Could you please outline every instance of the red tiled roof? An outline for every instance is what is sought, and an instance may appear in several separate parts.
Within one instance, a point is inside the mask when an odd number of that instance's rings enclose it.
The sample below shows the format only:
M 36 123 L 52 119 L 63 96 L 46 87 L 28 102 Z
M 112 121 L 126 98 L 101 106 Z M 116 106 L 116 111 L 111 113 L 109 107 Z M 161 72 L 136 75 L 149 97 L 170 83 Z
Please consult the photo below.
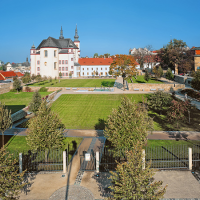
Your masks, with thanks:
M 78 63 L 81 65 L 112 65 L 110 64 L 114 61 L 113 60 L 112 58 L 104 58 L 106 59 L 102 58 L 79 58 Z
M 18 77 L 21 77 L 25 75 L 20 72 L 14 72 L 16 73 Z
M 15 72 L 13 71 L 2 71 L 0 72 L 5 78 L 10 77 L 16 77 L 17 76 Z
M 0 80 L 5 80 L 4 76 L 0 73 Z

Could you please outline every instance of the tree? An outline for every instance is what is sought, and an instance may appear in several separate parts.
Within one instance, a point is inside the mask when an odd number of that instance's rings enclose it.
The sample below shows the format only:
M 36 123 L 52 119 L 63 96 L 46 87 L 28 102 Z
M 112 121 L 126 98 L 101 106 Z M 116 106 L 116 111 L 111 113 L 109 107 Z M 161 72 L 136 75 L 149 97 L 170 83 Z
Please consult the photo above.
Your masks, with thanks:
M 31 82 L 31 78 L 30 74 L 26 72 L 24 76 L 22 77 L 22 81 L 23 83 L 27 83 Z
M 152 93 L 149 98 L 148 103 L 149 108 L 150 108 L 160 113 L 160 115 L 162 114 L 162 110 L 165 109 L 163 108 L 170 105 L 172 99 L 170 94 L 166 93 L 162 91 L 157 91 L 153 93 Z
M 59 76 L 61 79 L 62 75 L 62 74 L 63 73 L 59 72 Z
M 31 76 L 31 80 L 33 80 L 33 82 L 36 78 L 35 74 L 32 74 Z
M 94 58 L 98 58 L 98 53 L 95 53 L 93 57 Z
M 194 60 L 193 62 L 193 57 L 192 53 L 186 43 L 181 40 L 173 39 L 173 41 L 170 41 L 168 44 L 158 51 L 158 55 L 157 58 L 160 63 L 162 68 L 170 68 L 171 70 L 175 70 L 175 67 L 178 66 L 179 70 L 185 73 L 188 71 L 190 71 L 192 66 L 193 66 Z
M 0 150 L 0 197 L 2 200 L 6 200 L 17 199 L 19 196 L 20 190 L 28 183 L 23 183 L 24 178 L 23 177 L 25 172 L 23 172 L 19 174 L 18 171 L 17 159 L 15 159 L 12 157 L 13 155 L 6 151 L 6 150 L 3 146 Z
M 180 101 L 172 100 L 172 104 L 169 108 L 168 114 L 169 120 L 169 121 L 173 122 L 176 121 L 177 125 L 177 129 L 178 127 L 179 120 L 180 121 L 184 121 L 186 119 L 185 114 L 188 110 L 189 102 L 187 101 L 183 102 L 185 101 Z
M 36 114 L 36 113 L 39 109 L 40 106 L 42 102 L 41 96 L 39 92 L 37 91 L 33 93 L 32 101 L 31 101 L 30 105 L 29 110 L 35 114 Z
M 153 169 L 150 169 L 150 163 L 146 163 L 145 169 L 143 169 L 143 162 L 142 145 L 137 143 L 133 145 L 132 146 L 132 150 L 126 152 L 127 161 L 122 163 L 118 163 L 116 170 L 116 172 L 111 172 L 111 175 L 110 180 L 111 178 L 113 184 L 110 188 L 112 189 L 111 195 L 112 195 L 111 199 L 117 199 L 115 200 L 122 199 L 158 199 L 163 198 L 163 196 L 166 191 L 167 184 L 164 188 L 161 187 L 163 182 L 161 181 L 154 181 L 153 177 L 155 173 Z
M 166 78 L 170 80 L 173 80 L 174 78 L 174 76 L 170 68 L 169 67 L 166 73 Z
M 45 159 L 47 162 L 48 156 L 48 150 L 52 148 L 57 148 L 63 145 L 63 134 L 64 126 L 61 121 L 56 114 L 52 112 L 49 106 L 47 106 L 46 101 L 43 101 L 37 113 L 36 117 L 30 119 L 30 122 L 28 128 L 27 135 L 28 133 L 26 140 L 31 149 L 35 150 L 39 149 L 41 150 L 45 150 Z
M 127 78 L 131 78 L 134 74 L 136 70 L 135 64 L 136 62 L 133 56 L 129 55 L 125 55 L 121 54 L 119 55 L 113 56 L 113 61 L 110 66 L 110 71 L 112 71 L 112 74 L 116 76 L 125 75 L 123 78 L 123 86 L 124 84 L 125 76 Z
M 163 72 L 163 71 L 160 65 L 159 67 L 157 66 L 156 65 L 153 69 L 153 73 L 154 73 L 156 78 L 159 79 L 161 76 L 162 78 Z
M 41 75 L 37 75 L 35 78 L 36 81 L 39 82 L 43 79 L 42 78 Z
M 191 82 L 192 89 L 193 88 L 196 90 L 200 90 L 200 71 L 197 71 L 194 75 L 194 77 Z
M 19 89 L 20 91 L 21 87 L 21 82 L 18 78 L 14 80 L 13 85 L 13 87 L 16 91 L 17 89 L 17 93 Z
M 153 121 L 148 115 L 147 109 L 141 104 L 137 104 L 126 97 L 124 97 L 121 102 L 121 105 L 117 108 L 119 109 L 113 109 L 112 113 L 108 117 L 107 121 L 106 122 L 105 129 L 104 133 L 106 137 L 112 144 L 116 150 L 127 148 L 130 149 L 133 145 L 139 141 L 143 144 L 145 144 L 147 140 L 147 131 L 153 129 Z
M 10 112 L 5 106 L 5 105 L 0 102 L 0 131 L 2 134 L 2 148 L 4 145 L 4 134 L 5 130 L 6 130 L 11 127 L 12 123 L 11 113 L 11 109 Z
M 149 74 L 148 70 L 145 70 L 145 74 L 144 79 L 148 82 L 151 78 L 150 74 Z

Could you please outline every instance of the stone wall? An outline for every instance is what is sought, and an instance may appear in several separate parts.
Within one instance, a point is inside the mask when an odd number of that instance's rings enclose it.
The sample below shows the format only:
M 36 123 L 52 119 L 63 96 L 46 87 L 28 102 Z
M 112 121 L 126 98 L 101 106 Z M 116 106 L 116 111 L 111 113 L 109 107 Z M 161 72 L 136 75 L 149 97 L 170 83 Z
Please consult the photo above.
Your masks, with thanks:
M 155 84 L 151 83 L 153 84 L 147 83 L 130 83 L 128 84 L 129 90 L 130 91 L 153 91 L 162 90 L 168 92 L 175 91 L 181 89 L 182 89 L 186 86 L 183 84 Z
M 193 77 L 185 76 L 178 75 L 174 75 L 174 81 L 182 84 L 191 85 L 191 80 L 192 82 Z
M 13 83 L 0 83 L 0 94 L 6 93 L 10 91 L 10 89 L 14 88 L 13 87 Z

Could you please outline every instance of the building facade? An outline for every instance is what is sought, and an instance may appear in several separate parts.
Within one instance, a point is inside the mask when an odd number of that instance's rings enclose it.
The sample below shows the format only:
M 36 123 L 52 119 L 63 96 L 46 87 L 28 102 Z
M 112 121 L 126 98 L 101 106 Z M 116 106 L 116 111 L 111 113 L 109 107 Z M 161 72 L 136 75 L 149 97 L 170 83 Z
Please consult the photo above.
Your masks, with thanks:
M 78 37 L 77 25 L 75 31 L 74 41 L 68 38 L 64 38 L 63 35 L 63 31 L 61 26 L 60 36 L 58 40 L 52 37 L 49 37 L 41 42 L 37 48 L 35 48 L 34 44 L 31 48 L 30 52 L 31 64 L 31 74 L 39 75 L 44 76 L 55 78 L 55 77 L 59 77 L 60 72 L 61 73 L 63 77 L 69 77 L 70 75 L 73 77 L 79 77 L 80 75 L 80 65 L 79 67 L 78 62 L 80 55 L 80 41 L 78 40 L 79 36 Z

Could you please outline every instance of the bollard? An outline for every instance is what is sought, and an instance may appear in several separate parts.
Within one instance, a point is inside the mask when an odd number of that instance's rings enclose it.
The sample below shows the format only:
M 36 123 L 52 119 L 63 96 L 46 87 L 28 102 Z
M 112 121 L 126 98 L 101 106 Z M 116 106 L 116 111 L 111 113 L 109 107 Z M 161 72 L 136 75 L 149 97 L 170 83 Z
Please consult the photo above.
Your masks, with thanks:
M 63 173 L 66 173 L 66 151 L 63 151 Z
M 144 171 L 145 167 L 145 150 L 143 148 L 142 153 L 142 168 Z
M 99 152 L 96 152 L 96 173 L 99 173 Z
M 189 166 L 189 170 L 192 170 L 192 148 L 188 148 L 188 154 Z
M 22 173 L 22 153 L 19 153 L 19 172 Z

